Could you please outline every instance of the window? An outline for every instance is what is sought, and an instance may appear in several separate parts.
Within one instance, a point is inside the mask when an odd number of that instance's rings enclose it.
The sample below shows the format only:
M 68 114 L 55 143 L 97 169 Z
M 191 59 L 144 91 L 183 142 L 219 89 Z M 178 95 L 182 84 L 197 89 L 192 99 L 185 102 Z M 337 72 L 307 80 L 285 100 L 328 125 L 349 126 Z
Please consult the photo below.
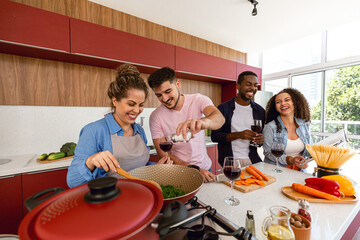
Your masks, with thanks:
M 349 145 L 354 148 L 360 149 L 360 65 L 359 65 L 325 71 L 325 88 L 326 92 L 325 109 L 325 132 L 334 133 L 340 130 L 344 129 L 349 139 Z
M 273 92 L 271 93 L 276 94 L 283 89 L 288 87 L 288 79 L 286 78 L 281 78 L 283 79 L 279 79 L 267 81 L 264 82 L 264 90 L 269 92 Z
M 321 72 L 314 73 L 308 74 L 292 77 L 291 84 L 292 87 L 298 89 L 304 95 L 308 102 L 311 110 L 311 125 L 310 130 L 313 132 L 321 132 L 321 98 L 322 100 L 321 93 L 321 85 L 323 73 Z
M 360 55 L 360 20 L 356 20 L 358 21 L 353 22 L 331 29 L 327 31 L 327 61 L 337 60 L 338 59 Z
M 322 38 L 321 34 L 317 34 L 285 45 L 283 45 L 263 52 L 263 74 L 267 74 L 297 68 L 314 64 L 321 62 L 321 50 Z

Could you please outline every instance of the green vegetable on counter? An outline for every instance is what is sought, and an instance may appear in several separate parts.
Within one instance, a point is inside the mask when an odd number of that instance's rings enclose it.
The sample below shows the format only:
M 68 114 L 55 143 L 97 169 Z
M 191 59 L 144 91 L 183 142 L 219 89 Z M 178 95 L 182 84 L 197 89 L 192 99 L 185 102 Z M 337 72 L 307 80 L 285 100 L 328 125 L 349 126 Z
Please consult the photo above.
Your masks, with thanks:
M 77 144 L 73 142 L 70 142 L 63 144 L 61 148 L 60 147 L 60 152 L 62 152 L 66 154 L 66 156 L 70 156 L 74 155 L 75 149 L 77 145 Z
M 46 158 L 49 160 L 54 160 L 65 157 L 66 154 L 63 152 L 59 152 L 51 154 Z
M 174 187 L 173 185 L 161 185 L 163 195 L 164 199 L 179 197 L 185 194 L 185 191 L 182 190 Z
M 45 160 L 48 156 L 49 155 L 45 153 L 41 155 L 40 155 L 38 159 L 41 160 Z

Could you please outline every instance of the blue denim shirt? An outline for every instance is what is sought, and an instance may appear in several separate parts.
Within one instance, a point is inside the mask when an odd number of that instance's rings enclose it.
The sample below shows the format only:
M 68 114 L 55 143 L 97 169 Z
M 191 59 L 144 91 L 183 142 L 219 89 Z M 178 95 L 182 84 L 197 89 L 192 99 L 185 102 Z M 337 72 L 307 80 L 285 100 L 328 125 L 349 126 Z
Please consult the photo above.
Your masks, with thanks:
M 265 157 L 264 162 L 270 163 L 272 164 L 276 164 L 276 158 L 272 155 L 271 150 L 271 146 L 275 138 L 275 134 L 277 130 L 275 120 L 274 120 L 265 125 L 263 132 L 264 136 L 264 141 L 263 148 Z M 313 143 L 312 138 L 310 132 L 310 123 L 302 119 L 294 118 L 299 127 L 296 129 L 296 133 L 305 145 Z M 284 145 L 284 149 L 287 146 L 288 132 L 283 123 L 279 115 L 277 118 L 282 126 L 281 133 L 279 133 L 281 140 Z M 286 167 L 287 163 L 286 162 L 286 156 L 284 153 L 279 159 L 279 165 Z M 301 154 L 305 157 L 310 155 L 305 148 Z
M 70 188 L 72 188 L 86 183 L 93 179 L 106 176 L 107 172 L 103 169 L 95 168 L 92 173 L 85 165 L 87 158 L 96 153 L 107 150 L 112 153 L 113 153 L 111 138 L 111 134 L 117 133 L 118 136 L 123 136 L 124 131 L 116 121 L 111 112 L 102 119 L 88 124 L 81 130 L 78 142 L 73 159 L 67 173 L 67 183 Z M 144 131 L 142 127 L 135 122 L 132 126 L 134 130 L 134 136 L 139 133 L 146 146 L 147 144 L 147 139 Z

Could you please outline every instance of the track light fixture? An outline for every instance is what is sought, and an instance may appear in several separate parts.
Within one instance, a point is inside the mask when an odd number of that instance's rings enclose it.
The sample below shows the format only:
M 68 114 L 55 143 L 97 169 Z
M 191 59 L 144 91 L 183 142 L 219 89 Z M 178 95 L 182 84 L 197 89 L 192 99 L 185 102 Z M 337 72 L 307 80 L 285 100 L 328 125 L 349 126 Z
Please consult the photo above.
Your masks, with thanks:
M 248 0 L 254 7 L 252 12 L 252 16 L 256 16 L 257 14 L 257 10 L 256 5 L 259 3 L 255 0 Z

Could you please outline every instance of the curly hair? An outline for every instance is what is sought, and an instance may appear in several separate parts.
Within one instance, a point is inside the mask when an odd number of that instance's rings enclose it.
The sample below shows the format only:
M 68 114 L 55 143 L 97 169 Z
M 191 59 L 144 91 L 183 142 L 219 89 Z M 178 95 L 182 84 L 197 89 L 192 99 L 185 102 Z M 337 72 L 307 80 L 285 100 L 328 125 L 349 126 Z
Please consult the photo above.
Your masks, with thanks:
M 148 79 L 148 83 L 150 87 L 150 88 L 159 87 L 163 82 L 170 81 L 170 83 L 174 83 L 176 81 L 176 77 L 175 72 L 174 70 L 168 67 L 164 67 L 162 68 L 157 70 L 150 75 Z
M 296 89 L 292 88 L 286 88 L 281 91 L 275 95 L 271 97 L 266 106 L 266 116 L 265 125 L 273 120 L 275 120 L 277 127 L 277 132 L 281 132 L 281 125 L 277 118 L 279 116 L 279 112 L 276 109 L 276 105 L 275 100 L 278 95 L 282 93 L 288 93 L 291 97 L 294 107 L 294 116 L 297 118 L 305 120 L 306 122 L 310 122 L 310 110 L 308 102 L 302 93 Z
M 116 79 L 112 82 L 111 83 L 108 89 L 108 95 L 110 99 L 112 100 L 113 96 L 118 101 L 128 96 L 128 90 L 132 89 L 136 89 L 144 91 L 145 95 L 145 99 L 147 98 L 148 94 L 148 88 L 144 80 L 140 77 L 140 73 L 135 66 L 128 64 L 124 64 L 117 68 L 117 74 Z M 113 104 L 111 100 L 111 108 L 114 109 L 114 105 Z

